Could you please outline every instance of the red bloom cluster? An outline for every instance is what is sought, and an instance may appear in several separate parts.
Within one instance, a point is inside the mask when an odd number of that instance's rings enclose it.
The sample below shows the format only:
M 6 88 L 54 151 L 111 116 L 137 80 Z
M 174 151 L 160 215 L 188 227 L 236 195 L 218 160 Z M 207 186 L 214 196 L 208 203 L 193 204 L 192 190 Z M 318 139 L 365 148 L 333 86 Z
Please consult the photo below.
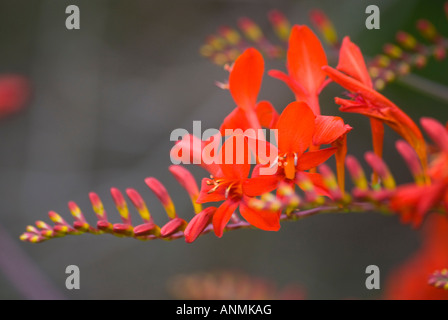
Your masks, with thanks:
M 279 230 L 280 211 L 255 209 L 249 206 L 251 198 L 275 191 L 280 184 L 303 187 L 303 178 L 310 182 L 317 194 L 331 197 L 328 187 L 319 173 L 314 169 L 335 154 L 339 189 L 344 193 L 344 163 L 347 152 L 346 135 L 352 128 L 339 117 L 320 114 L 319 94 L 332 79 L 348 90 L 350 99 L 335 98 L 341 111 L 359 113 L 370 118 L 375 156 L 370 155 L 366 159 L 375 170 L 374 183 L 378 180 L 378 173 L 390 190 L 379 198 L 390 196 L 395 184 L 381 161 L 384 131 L 383 125 L 387 124 L 405 139 L 417 156 L 416 165 L 421 168 L 419 177 L 423 183 L 428 184 L 426 145 L 419 128 L 401 109 L 374 89 L 361 51 L 348 37 L 344 38 L 340 50 L 339 62 L 336 69 L 328 66 L 325 52 L 318 38 L 307 26 L 296 25 L 291 29 L 287 54 L 286 73 L 275 70 L 269 71 L 269 75 L 285 82 L 294 94 L 296 101 L 289 104 L 280 115 L 269 101 L 257 102 L 264 72 L 263 56 L 255 48 L 248 48 L 229 69 L 229 82 L 222 87 L 228 88 L 237 106 L 224 120 L 220 128 L 221 134 L 225 134 L 227 129 L 256 130 L 263 128 L 276 129 L 276 145 L 271 145 L 259 134 L 254 138 L 269 146 L 270 150 L 278 155 L 275 160 L 276 172 L 266 175 L 259 172 L 274 165 L 256 156 L 257 162 L 251 173 L 251 166 L 247 158 L 243 164 L 210 164 L 202 153 L 212 141 L 198 141 L 196 137 L 189 135 L 177 144 L 186 151 L 213 176 L 203 180 L 198 203 L 205 203 L 223 201 L 216 210 L 209 208 L 199 213 L 189 224 L 185 234 L 187 242 L 194 241 L 211 221 L 216 235 L 221 237 L 229 220 L 239 221 L 236 210 L 252 225 L 264 230 Z M 412 194 L 431 193 L 434 201 L 439 201 L 445 189 L 445 184 L 432 184 L 399 190 L 391 209 L 404 208 L 403 201 L 411 207 L 418 201 Z M 426 211 L 432 200 L 427 200 L 411 213 Z M 236 137 L 232 135 L 221 150 Z M 332 147 L 320 149 L 324 144 Z M 244 149 L 233 153 L 245 153 Z M 253 135 L 244 139 L 254 139 Z M 408 198 L 401 197 L 404 192 Z M 219 158 L 224 157 L 221 151 Z
M 339 59 L 336 68 L 329 67 L 326 54 L 318 38 L 307 26 L 296 25 L 291 28 L 284 16 L 275 11 L 269 15 L 275 30 L 288 44 L 286 55 L 286 71 L 270 70 L 269 75 L 284 82 L 292 92 L 295 99 L 279 113 L 269 101 L 258 101 L 265 69 L 263 56 L 256 48 L 248 48 L 226 69 L 230 72 L 228 82 L 219 85 L 229 91 L 236 106 L 224 119 L 217 134 L 204 142 L 190 133 L 182 137 L 171 151 L 171 159 L 200 165 L 210 174 L 210 178 L 202 178 L 200 189 L 191 173 L 182 166 L 172 165 L 169 170 L 188 193 L 192 201 L 195 214 L 189 223 L 177 215 L 172 199 L 162 183 L 151 176 L 144 181 L 163 205 L 169 220 L 162 226 L 156 225 L 143 199 L 135 189 L 127 189 L 126 194 L 144 222 L 134 227 L 124 195 L 118 189 L 112 188 L 110 193 L 123 222 L 114 224 L 109 221 L 98 194 L 90 193 L 90 199 L 97 218 L 97 225 L 90 225 L 75 202 L 69 202 L 69 208 L 75 220 L 71 225 L 53 211 L 48 214 L 55 225 L 51 226 L 42 221 L 36 221 L 36 227 L 29 225 L 20 239 L 34 243 L 69 234 L 93 233 L 98 234 L 106 233 L 121 237 L 133 237 L 140 240 L 164 239 L 169 240 L 185 237 L 186 242 L 193 242 L 201 235 L 213 230 L 216 236 L 221 237 L 226 230 L 253 227 L 268 231 L 279 231 L 280 221 L 298 219 L 321 212 L 360 211 L 377 210 L 399 213 L 403 222 L 419 226 L 429 212 L 440 211 L 441 215 L 433 214 L 429 219 L 423 249 L 406 265 L 399 269 L 390 282 L 387 297 L 395 299 L 420 298 L 448 298 L 443 288 L 448 288 L 448 240 L 448 127 L 433 119 L 423 118 L 420 123 L 436 146 L 428 148 L 419 128 L 410 117 L 395 104 L 374 89 L 379 87 L 372 80 L 360 49 L 347 37 L 340 43 L 330 21 L 319 11 L 313 12 L 312 19 L 331 46 L 339 51 Z M 347 156 L 347 134 L 353 129 L 340 117 L 321 114 L 319 95 L 331 80 L 346 89 L 348 98 L 334 98 L 341 111 L 356 113 L 369 117 L 374 150 L 365 154 L 365 161 L 373 170 L 372 181 L 368 180 L 359 162 L 353 156 Z M 384 132 L 384 124 L 388 126 L 403 138 L 395 144 L 414 176 L 415 183 L 397 186 L 392 174 L 382 159 Z M 21 108 L 28 94 L 27 82 L 20 78 L 0 78 L 0 117 Z M 248 38 L 270 56 L 279 56 L 283 52 L 268 42 L 256 25 L 250 19 L 241 19 L 240 27 Z M 420 24 L 421 31 L 438 45 L 446 45 L 431 29 L 426 21 Z M 239 35 L 232 29 L 225 28 L 220 31 L 230 44 L 240 43 Z M 345 191 L 345 165 L 355 186 L 350 194 Z M 400 34 L 399 43 L 408 48 L 415 47 L 408 35 Z M 336 164 L 336 177 L 325 162 L 334 155 Z M 400 56 L 393 47 L 388 46 L 389 56 Z M 295 191 L 296 185 L 305 195 L 305 202 Z M 262 128 L 270 130 L 271 143 Z M 232 52 L 229 57 L 236 57 L 240 51 Z M 222 136 L 226 139 L 222 146 L 219 140 Z
M 189 135 L 177 144 L 181 149 L 191 151 L 188 153 L 213 175 L 210 179 L 203 179 L 198 203 L 223 201 L 216 210 L 206 209 L 199 213 L 189 224 L 185 233 L 187 242 L 194 241 L 202 232 L 211 220 L 216 235 L 221 237 L 226 226 L 231 219 L 238 219 L 235 215 L 235 209 L 252 225 L 263 230 L 277 231 L 280 227 L 280 211 L 256 210 L 249 206 L 249 199 L 276 190 L 279 184 L 285 182 L 293 186 L 299 183 L 299 174 L 310 180 L 319 194 L 329 195 L 321 175 L 315 172 L 315 168 L 336 153 L 340 180 L 343 188 L 344 159 L 346 154 L 346 135 L 352 128 L 344 123 L 340 117 L 321 115 L 318 96 L 328 82 L 325 71 L 321 68 L 327 65 L 326 55 L 318 38 L 307 26 L 294 26 L 290 35 L 287 65 L 288 75 L 272 69 L 269 74 L 284 81 L 292 89 L 297 101 L 290 103 L 279 115 L 270 102 L 266 101 L 257 102 L 264 72 L 264 63 L 262 55 L 255 48 L 249 48 L 238 58 L 230 69 L 228 88 L 237 107 L 224 119 L 220 129 L 223 135 L 227 129 L 256 130 L 261 128 L 276 129 L 276 147 L 259 135 L 254 138 L 268 145 L 270 151 L 278 155 L 275 161 L 277 171 L 269 175 L 260 174 L 261 170 L 273 165 L 257 157 L 257 163 L 250 176 L 251 166 L 247 158 L 243 164 L 211 164 L 204 159 L 203 151 L 211 141 L 196 143 L 200 148 L 192 146 L 197 138 Z M 224 144 L 221 149 L 220 159 L 224 157 L 223 150 L 237 137 L 231 136 Z M 321 149 L 321 145 L 331 145 L 330 148 Z M 235 150 L 234 154 L 242 153 L 246 150 Z

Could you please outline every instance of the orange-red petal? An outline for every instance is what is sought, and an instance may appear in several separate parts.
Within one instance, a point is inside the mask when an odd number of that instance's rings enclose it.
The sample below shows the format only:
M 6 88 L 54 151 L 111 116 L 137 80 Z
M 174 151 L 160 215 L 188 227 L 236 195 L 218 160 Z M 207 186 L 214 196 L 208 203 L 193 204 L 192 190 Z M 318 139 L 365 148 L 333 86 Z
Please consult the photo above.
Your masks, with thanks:
M 277 112 L 271 103 L 267 101 L 262 101 L 257 104 L 257 105 L 255 109 L 258 119 L 262 127 L 271 128 L 275 127 L 278 120 L 279 116 Z
M 319 146 L 325 144 L 330 144 L 345 134 L 352 129 L 349 125 L 345 124 L 342 118 L 335 116 L 327 116 L 317 115 L 315 121 L 315 131 L 313 137 L 313 145 Z
M 280 116 L 277 124 L 278 132 L 278 148 L 280 153 L 288 153 L 290 152 L 295 153 L 299 156 L 309 147 L 312 141 L 315 125 L 315 115 L 305 102 L 291 102 L 284 110 Z
M 243 193 L 248 196 L 258 196 L 272 191 L 276 189 L 280 180 L 279 176 L 260 176 L 258 177 L 250 178 L 243 183 Z
M 347 35 L 343 40 L 340 50 L 340 55 L 338 64 L 337 69 L 351 76 L 364 84 L 372 89 L 372 82 L 365 63 L 363 56 L 359 47 L 352 42 Z
M 249 48 L 244 53 L 239 56 L 235 62 L 229 77 L 229 89 L 234 100 L 238 107 L 242 108 L 244 110 L 251 108 L 255 108 L 258 94 L 260 89 L 264 70 L 264 61 L 262 55 L 255 48 Z
M 248 196 L 258 196 L 272 191 L 277 188 L 278 184 L 282 177 L 282 175 L 275 174 L 277 175 L 262 175 L 253 177 L 247 180 L 243 184 L 243 193 Z
M 300 157 L 298 159 L 297 170 L 299 171 L 303 171 L 311 169 L 316 167 L 324 162 L 329 158 L 336 152 L 337 148 L 333 147 L 332 148 L 328 148 L 320 150 L 314 151 L 310 151 L 305 153 Z
M 213 215 L 213 225 L 216 236 L 221 237 L 222 237 L 223 233 L 225 227 L 229 221 L 232 215 L 238 206 L 240 202 L 229 200 L 225 200 L 227 201 L 223 202 Z
M 321 66 L 327 65 L 327 59 L 323 48 L 318 38 L 308 27 L 303 25 L 301 26 L 295 25 L 292 30 L 289 41 L 289 46 L 287 54 L 287 67 L 289 75 L 304 87 L 310 95 L 317 93 L 325 79 L 326 75 Z
M 251 127 L 247 119 L 245 111 L 242 109 L 237 107 L 225 118 L 220 128 L 221 135 L 224 136 L 226 135 L 226 130 L 229 130 L 242 129 L 243 131 Z
M 249 198 L 246 198 L 240 205 L 239 210 L 244 219 L 252 225 L 260 229 L 267 231 L 278 231 L 280 228 L 280 212 L 265 210 L 255 210 L 251 208 L 246 204 Z
M 249 149 L 248 138 L 241 135 L 235 135 L 228 138 L 224 143 L 219 153 L 219 158 L 222 162 L 220 165 L 221 171 L 222 169 L 223 176 L 229 179 L 241 180 L 247 178 L 249 174 L 251 166 L 250 162 L 251 158 L 251 154 Z

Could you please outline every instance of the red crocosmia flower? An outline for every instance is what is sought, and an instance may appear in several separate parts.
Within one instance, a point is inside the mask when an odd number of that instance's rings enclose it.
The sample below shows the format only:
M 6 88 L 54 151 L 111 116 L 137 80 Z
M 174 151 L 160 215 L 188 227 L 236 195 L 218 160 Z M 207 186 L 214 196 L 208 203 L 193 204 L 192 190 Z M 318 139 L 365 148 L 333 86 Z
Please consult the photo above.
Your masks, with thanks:
M 287 65 L 288 75 L 276 70 L 270 70 L 270 75 L 285 82 L 295 94 L 297 101 L 305 101 L 312 110 L 316 116 L 316 133 L 313 139 L 313 143 L 310 147 L 310 151 L 318 150 L 321 144 L 331 144 L 337 148 L 336 157 L 338 180 L 341 190 L 344 190 L 344 177 L 345 169 L 344 164 L 347 151 L 346 140 L 346 133 L 352 129 L 350 126 L 346 125 L 340 117 L 320 116 L 320 109 L 318 97 L 320 92 L 328 82 L 326 79 L 326 74 L 321 68 L 328 64 L 325 52 L 317 36 L 306 26 L 296 26 L 293 27 L 289 40 L 289 46 L 287 54 Z
M 22 76 L 16 75 L 2 75 L 0 78 L 0 118 L 7 116 L 20 110 L 23 108 L 28 99 L 30 94 L 30 90 L 28 80 Z
M 243 188 L 247 194 L 255 196 L 271 191 L 276 188 L 279 181 L 285 180 L 294 183 L 297 172 L 311 169 L 326 161 L 329 157 L 335 153 L 336 148 L 330 148 L 314 151 L 304 152 L 311 146 L 316 127 L 315 122 L 315 115 L 305 102 L 293 102 L 286 107 L 280 116 L 277 124 L 278 134 L 278 157 L 275 164 L 267 164 L 257 165 L 253 173 L 252 178 L 245 183 Z M 305 173 L 317 187 L 322 187 L 319 189 L 326 190 L 319 174 L 306 172 Z M 270 167 L 278 164 L 278 170 L 272 175 L 264 175 L 260 174 L 260 169 Z M 321 137 L 333 135 L 331 133 L 325 133 Z M 339 128 L 335 126 L 335 131 Z
M 441 215 L 435 214 L 427 218 L 424 227 L 424 233 L 423 244 L 420 250 L 406 262 L 391 273 L 387 282 L 385 296 L 386 299 L 400 300 L 448 300 L 448 291 L 428 284 L 429 279 L 433 272 L 448 267 L 448 217 Z
M 428 174 L 431 183 L 426 185 L 414 184 L 403 185 L 398 188 L 391 200 L 390 205 L 391 209 L 400 213 L 402 221 L 405 223 L 412 222 L 415 227 L 419 226 L 428 212 L 438 210 L 436 208 L 444 206 L 448 211 L 448 131 L 442 124 L 435 120 L 430 118 L 421 118 L 421 124 L 440 149 L 429 165 Z
M 225 119 L 220 129 L 221 133 L 225 135 L 225 129 L 231 129 L 240 128 L 244 130 L 248 128 L 259 129 L 263 126 L 272 127 L 275 123 L 278 115 L 273 106 L 268 101 L 263 101 L 257 104 L 257 98 L 261 86 L 264 69 L 264 61 L 260 52 L 253 48 L 249 48 L 237 58 L 231 70 L 229 78 L 229 90 L 237 106 Z
M 327 65 L 327 60 L 324 49 L 316 35 L 306 26 L 295 25 L 292 29 L 289 40 L 289 45 L 287 53 L 287 67 L 288 75 L 278 70 L 273 70 L 269 71 L 269 75 L 285 82 L 294 93 L 297 101 L 305 101 L 317 116 L 320 114 L 320 108 L 318 98 L 319 93 L 325 86 L 327 82 L 325 80 L 326 74 L 321 68 Z
M 225 227 L 231 218 L 237 208 L 244 219 L 252 225 L 263 230 L 272 231 L 277 231 L 280 227 L 279 221 L 280 217 L 280 212 L 276 212 L 260 210 L 255 210 L 249 207 L 248 203 L 250 198 L 243 190 L 243 184 L 248 178 L 251 169 L 250 158 L 248 147 L 247 138 L 242 137 L 230 136 L 222 146 L 218 159 L 222 160 L 220 166 L 220 172 L 209 179 L 203 178 L 200 194 L 197 200 L 198 203 L 206 203 L 211 202 L 224 201 L 216 210 L 213 215 L 212 221 L 215 233 L 218 237 L 222 236 Z M 243 161 L 239 160 L 243 152 L 244 156 Z M 245 141 L 243 145 L 240 144 L 241 141 Z
M 367 70 L 363 57 L 359 48 L 351 42 L 349 38 L 345 36 L 340 52 L 340 59 L 337 70 L 328 66 L 324 66 L 323 69 L 332 80 L 351 92 L 350 96 L 351 100 L 335 98 L 336 103 L 340 105 L 340 111 L 358 113 L 368 116 L 371 120 L 374 150 L 377 155 L 381 156 L 383 139 L 383 123 L 385 123 L 404 138 L 416 151 L 424 168 L 426 168 L 426 146 L 424 140 L 420 131 L 416 124 L 399 108 L 395 104 L 373 89 L 372 83 Z

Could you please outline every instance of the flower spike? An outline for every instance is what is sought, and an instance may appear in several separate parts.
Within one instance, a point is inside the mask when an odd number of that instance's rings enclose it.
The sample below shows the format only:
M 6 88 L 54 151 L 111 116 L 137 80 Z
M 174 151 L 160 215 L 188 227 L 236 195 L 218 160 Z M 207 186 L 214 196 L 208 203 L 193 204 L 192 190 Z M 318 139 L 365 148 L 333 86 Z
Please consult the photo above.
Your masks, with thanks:
M 435 143 L 428 148 L 419 127 L 401 109 L 375 90 L 400 76 L 409 73 L 412 67 L 425 65 L 429 58 L 445 59 L 448 41 L 427 21 L 419 21 L 419 30 L 432 43 L 425 45 L 408 33 L 400 32 L 395 42 L 384 46 L 382 54 L 367 65 L 359 48 L 346 37 L 341 44 L 339 62 L 335 69 L 328 67 L 327 57 L 319 40 L 307 26 L 295 26 L 291 29 L 287 20 L 280 12 L 271 11 L 269 17 L 279 38 L 288 41 L 289 49 L 271 44 L 254 22 L 246 18 L 239 20 L 243 36 L 235 29 L 225 27 L 218 29 L 218 34 L 209 38 L 200 52 L 217 63 L 225 64 L 224 69 L 229 72 L 229 81 L 220 84 L 232 97 L 237 107 L 224 119 L 219 132 L 206 142 L 187 133 L 171 152 L 173 163 L 179 160 L 200 165 L 210 174 L 210 178 L 203 178 L 200 189 L 189 171 L 179 166 L 171 166 L 169 170 L 190 196 L 194 207 L 186 221 L 177 215 L 173 201 L 162 183 L 153 177 L 144 181 L 161 202 L 169 219 L 159 226 L 154 221 L 142 196 L 134 189 L 127 189 L 126 194 L 144 222 L 133 226 L 126 201 L 119 189 L 111 188 L 112 197 L 123 222 L 114 224 L 109 222 L 101 200 L 95 192 L 89 194 L 97 220 L 96 226 L 88 223 L 80 209 L 73 201 L 68 203 L 74 222 L 70 225 L 54 211 L 49 213 L 54 226 L 38 220 L 34 226 L 28 226 L 19 239 L 34 243 L 68 235 L 107 233 L 119 237 L 128 237 L 138 240 L 172 240 L 184 237 L 187 244 L 213 231 L 218 238 L 230 230 L 254 228 L 269 231 L 279 231 L 281 221 L 294 221 L 322 213 L 361 212 L 373 211 L 399 214 L 402 222 L 410 222 L 417 227 L 425 218 L 434 219 L 431 246 L 426 257 L 431 263 L 423 265 L 413 264 L 412 277 L 416 271 L 421 276 L 420 281 L 429 289 L 442 297 L 446 292 L 437 288 L 447 288 L 447 253 L 448 169 L 448 127 L 425 117 L 421 123 L 428 135 Z M 373 139 L 373 152 L 365 153 L 365 160 L 374 172 L 372 181 L 368 182 L 362 168 L 355 158 L 347 156 L 347 135 L 352 129 L 341 117 L 320 115 L 319 93 L 331 81 L 335 81 L 348 90 L 349 99 L 335 98 L 342 111 L 359 113 L 369 117 Z M 287 74 L 271 70 L 271 75 L 285 82 L 295 94 L 296 101 L 289 103 L 280 115 L 269 101 L 258 101 L 264 70 L 264 61 L 260 51 L 274 58 L 287 54 Z M 395 145 L 414 175 L 415 183 L 396 186 L 393 176 L 382 158 L 385 123 L 404 138 Z M 312 17 L 334 51 L 339 45 L 336 33 L 328 18 L 322 12 L 314 11 Z M 226 139 L 222 148 L 213 148 L 224 129 L 240 129 L 238 134 L 225 133 Z M 265 136 L 241 133 L 248 129 L 263 128 L 276 129 Z M 345 191 L 345 163 L 355 185 L 353 191 Z M 336 160 L 336 177 L 327 162 L 334 153 Z M 272 159 L 255 152 L 268 146 Z M 207 160 L 217 153 L 222 163 Z M 271 144 L 265 140 L 268 136 L 277 139 Z M 203 209 L 202 204 L 211 202 L 215 205 Z M 235 138 L 242 138 L 242 144 L 232 143 Z M 260 50 L 247 48 L 249 42 Z M 0 114 L 2 98 L 0 84 Z M 257 146 L 247 144 L 256 140 Z

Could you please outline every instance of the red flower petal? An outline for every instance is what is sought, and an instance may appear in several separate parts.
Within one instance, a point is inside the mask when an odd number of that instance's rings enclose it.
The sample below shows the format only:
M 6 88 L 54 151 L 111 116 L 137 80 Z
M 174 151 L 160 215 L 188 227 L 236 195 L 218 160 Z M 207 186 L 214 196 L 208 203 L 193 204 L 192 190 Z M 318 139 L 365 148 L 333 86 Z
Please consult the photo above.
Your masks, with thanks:
M 251 178 L 247 180 L 243 183 L 243 193 L 248 196 L 258 196 L 272 191 L 276 189 L 281 178 L 282 177 L 278 175 L 274 175 L 270 176 L 266 175 L 267 176 L 259 176 Z
M 277 127 L 278 127 L 278 133 L 279 137 L 278 146 L 280 153 L 297 153 L 299 156 L 310 146 L 315 126 L 315 115 L 305 102 L 291 102 L 284 110 L 280 116 Z
M 308 170 L 316 167 L 327 160 L 336 152 L 337 148 L 333 147 L 332 148 L 328 148 L 320 150 L 314 151 L 310 151 L 305 153 L 300 157 L 298 159 L 297 170 L 300 171 Z
M 213 216 L 213 223 L 214 231 L 217 237 L 222 237 L 223 233 L 225 227 L 229 221 L 232 215 L 238 206 L 239 202 L 237 202 L 230 200 L 226 200 L 226 201 L 222 203 Z
M 229 77 L 229 89 L 234 100 L 237 106 L 245 110 L 252 108 L 255 108 L 257 98 L 261 85 L 264 69 L 264 61 L 262 56 L 255 48 L 249 48 L 241 55 L 238 58 L 235 62 Z
M 225 118 L 220 128 L 220 131 L 223 136 L 227 135 L 226 134 L 225 130 L 229 130 L 242 129 L 243 131 L 251 127 L 247 119 L 245 111 L 242 109 L 237 107 Z
M 244 219 L 252 225 L 260 229 L 267 231 L 278 231 L 280 228 L 280 212 L 276 212 L 265 210 L 255 210 L 246 205 L 248 198 L 240 204 L 239 210 Z
M 352 129 L 349 125 L 344 124 L 344 122 L 342 118 L 334 116 L 325 116 L 317 115 L 315 121 L 315 131 L 313 137 L 313 144 L 317 146 L 325 144 L 330 144 Z
M 219 158 L 222 162 L 220 165 L 221 171 L 222 169 L 223 176 L 229 179 L 241 180 L 247 178 L 249 174 L 251 166 L 250 162 L 251 158 L 251 154 L 249 148 L 248 138 L 241 135 L 235 135 L 228 138 L 224 143 L 221 149 L 219 154 Z
M 262 126 L 267 128 L 271 128 L 275 127 L 278 120 L 279 116 L 277 112 L 271 103 L 267 101 L 262 101 L 257 104 L 255 110 L 258 118 Z
M 287 54 L 287 67 L 289 75 L 304 87 L 309 95 L 316 95 L 325 79 L 326 75 L 322 69 L 327 63 L 325 52 L 317 36 L 306 26 L 296 26 L 293 27 L 289 40 L 289 46 Z
M 216 211 L 216 207 L 208 207 L 193 217 L 193 218 L 188 224 L 184 232 L 186 242 L 189 243 L 195 241 L 198 236 L 202 233 L 205 228 L 210 222 Z
M 343 40 L 340 50 L 340 54 L 339 61 L 337 69 L 351 76 L 364 84 L 372 89 L 372 82 L 369 74 L 362 54 L 358 46 L 351 42 L 349 37 L 347 35 Z

